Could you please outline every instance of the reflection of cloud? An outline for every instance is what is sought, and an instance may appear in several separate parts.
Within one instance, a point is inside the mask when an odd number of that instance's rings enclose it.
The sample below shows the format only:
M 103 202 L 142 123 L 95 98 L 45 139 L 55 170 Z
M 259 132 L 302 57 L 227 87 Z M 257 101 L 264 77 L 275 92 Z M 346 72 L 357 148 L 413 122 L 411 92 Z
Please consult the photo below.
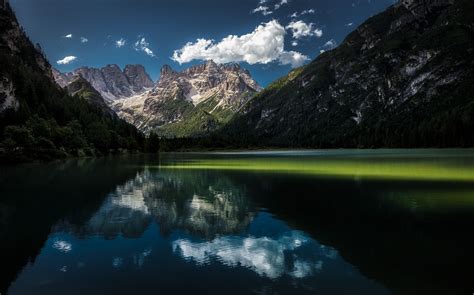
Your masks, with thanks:
M 136 266 L 141 267 L 142 267 L 144 263 L 146 258 L 152 253 L 152 249 L 150 248 L 148 248 L 142 251 L 142 252 L 137 254 L 133 256 L 133 262 Z
M 52 246 L 53 248 L 61 252 L 66 253 L 70 252 L 72 249 L 72 244 L 66 241 L 60 240 L 58 240 L 54 242 Z
M 114 268 L 118 268 L 122 266 L 123 262 L 123 258 L 119 257 L 115 257 L 114 259 L 113 257 L 112 264 L 112 265 Z
M 303 278 L 312 275 L 315 271 L 319 271 L 322 270 L 323 261 L 317 261 L 315 265 L 313 262 L 304 261 L 300 260 L 296 260 L 294 264 L 294 270 L 289 274 L 295 278 Z
M 333 260 L 337 258 L 338 254 L 337 250 L 336 250 L 333 248 L 322 245 L 321 244 L 320 248 L 323 255 L 328 258 Z
M 223 237 L 217 238 L 209 242 L 198 243 L 194 243 L 188 240 L 178 240 L 173 242 L 173 251 L 178 251 L 186 259 L 190 259 L 194 261 L 198 264 L 207 264 L 211 258 L 215 258 L 225 265 L 233 267 L 238 266 L 242 266 L 251 269 L 261 276 L 265 276 L 272 279 L 278 278 L 285 274 L 289 275 L 295 278 L 302 278 L 310 275 L 322 269 L 322 261 L 302 260 L 298 255 L 295 250 L 308 241 L 308 238 L 298 231 L 293 231 L 276 239 L 265 237 L 256 238 L 252 237 L 243 238 L 239 237 Z M 292 266 L 287 263 L 286 256 L 292 253 L 295 260 Z

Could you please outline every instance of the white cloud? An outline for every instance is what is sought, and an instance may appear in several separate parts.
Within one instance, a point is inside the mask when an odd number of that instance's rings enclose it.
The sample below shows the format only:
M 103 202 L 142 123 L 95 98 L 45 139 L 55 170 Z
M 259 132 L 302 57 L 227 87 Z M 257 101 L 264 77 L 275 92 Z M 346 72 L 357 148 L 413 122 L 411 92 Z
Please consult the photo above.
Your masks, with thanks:
M 83 37 L 80 38 L 82 44 L 83 43 L 87 43 L 89 40 L 87 38 Z
M 315 36 L 319 38 L 322 37 L 323 33 L 324 32 L 320 29 L 316 28 L 314 31 Z
M 269 1 L 267 0 L 260 0 L 259 3 L 259 4 L 263 4 Z
M 292 41 L 292 46 L 298 46 L 298 42 L 296 41 Z
M 323 33 L 321 29 L 315 28 L 313 23 L 308 24 L 300 20 L 298 21 L 292 21 L 286 28 L 291 30 L 293 38 L 298 39 L 305 37 L 312 36 L 321 37 Z
M 122 38 L 116 41 L 115 42 L 116 47 L 119 48 L 120 48 L 126 45 L 126 40 Z
M 280 8 L 285 4 L 288 4 L 288 0 L 281 0 L 280 2 L 274 5 L 275 10 L 276 10 Z
M 325 43 L 325 44 L 320 47 L 320 54 L 322 54 L 337 47 L 337 42 L 333 39 L 330 40 Z
M 345 25 L 349 27 L 353 26 L 353 23 L 352 22 L 349 23 Z
M 328 41 L 322 46 L 323 49 L 319 52 L 322 53 L 323 53 L 328 50 L 331 50 L 337 47 L 337 42 L 333 39 L 332 39 Z
M 307 10 L 303 10 L 301 13 L 295 12 L 289 16 L 292 18 L 296 18 L 300 16 L 302 16 L 308 14 L 314 14 L 315 12 L 315 10 L 313 9 L 309 9 Z
M 57 64 L 60 65 L 64 65 L 69 64 L 75 61 L 78 58 L 75 56 L 67 56 L 62 59 L 57 61 Z
M 72 34 L 68 34 L 62 37 L 66 38 L 70 39 L 74 37 L 73 36 Z
M 256 8 L 251 12 L 254 13 L 261 12 L 263 16 L 264 15 L 265 16 L 273 13 L 270 9 L 269 11 L 269 7 L 265 6 L 260 6 Z
M 148 56 L 153 57 L 155 57 L 154 53 L 149 47 L 150 45 L 143 36 L 134 44 L 134 49 L 137 51 L 141 51 L 145 52 Z
M 307 56 L 295 51 L 286 52 L 286 51 L 280 55 L 279 60 L 280 64 L 285 65 L 290 65 L 294 68 L 298 67 L 302 65 L 310 59 Z
M 286 32 L 284 27 L 275 19 L 266 23 L 261 24 L 252 32 L 241 36 L 229 35 L 217 43 L 213 40 L 203 39 L 198 39 L 195 43 L 189 42 L 179 50 L 175 50 L 172 57 L 173 60 L 181 64 L 197 60 L 207 60 L 211 59 L 218 63 L 237 62 L 246 62 L 249 64 L 267 64 L 274 61 L 278 61 L 282 64 L 289 64 L 293 67 L 301 66 L 306 61 L 310 59 L 306 56 L 294 51 L 288 52 L 284 50 L 284 40 Z

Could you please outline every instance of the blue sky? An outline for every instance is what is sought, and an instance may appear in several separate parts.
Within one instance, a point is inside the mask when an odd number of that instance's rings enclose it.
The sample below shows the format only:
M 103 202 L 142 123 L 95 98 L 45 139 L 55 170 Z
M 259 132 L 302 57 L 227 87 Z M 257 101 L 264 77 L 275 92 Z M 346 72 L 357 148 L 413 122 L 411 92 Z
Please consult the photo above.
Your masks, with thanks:
M 210 58 L 222 62 L 238 62 L 250 71 L 256 80 L 263 86 L 286 74 L 294 67 L 306 63 L 319 55 L 322 50 L 328 50 L 337 45 L 364 20 L 393 4 L 395 0 L 231 0 L 83 0 L 9 0 L 17 15 L 33 42 L 39 42 L 52 64 L 61 71 L 70 71 L 81 66 L 101 67 L 108 64 L 117 64 L 122 67 L 128 64 L 143 64 L 153 79 L 157 80 L 162 64 L 169 64 L 175 69 L 180 70 Z

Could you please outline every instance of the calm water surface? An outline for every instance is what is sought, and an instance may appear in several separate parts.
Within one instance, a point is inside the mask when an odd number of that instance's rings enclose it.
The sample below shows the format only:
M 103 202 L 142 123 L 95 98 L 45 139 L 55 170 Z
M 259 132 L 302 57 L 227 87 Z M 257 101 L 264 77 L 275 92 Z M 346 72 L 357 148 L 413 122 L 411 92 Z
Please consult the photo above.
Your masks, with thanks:
M 0 258 L 2 269 L 0 277 L 0 294 L 472 294 L 474 290 L 474 150 L 388 150 L 366 151 L 340 150 L 334 151 L 180 154 L 82 159 L 50 164 L 32 164 L 0 168 Z

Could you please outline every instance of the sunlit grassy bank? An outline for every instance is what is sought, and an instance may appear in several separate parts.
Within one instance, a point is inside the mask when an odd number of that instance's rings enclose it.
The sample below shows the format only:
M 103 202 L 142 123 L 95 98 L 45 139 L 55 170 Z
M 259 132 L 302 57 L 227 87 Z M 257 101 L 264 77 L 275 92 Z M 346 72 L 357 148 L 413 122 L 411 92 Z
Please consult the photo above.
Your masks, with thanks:
M 257 159 L 248 158 L 244 159 L 210 159 L 181 161 L 172 163 L 168 163 L 160 166 L 163 169 L 186 169 L 250 171 L 312 175 L 326 177 L 381 179 L 404 180 L 431 181 L 451 181 L 474 182 L 474 166 L 464 163 L 458 163 L 450 161 L 419 161 L 415 160 L 407 161 L 392 159 L 386 161 L 378 159 L 374 160 L 366 159 L 362 160 L 352 159 L 295 159 L 261 158 Z

